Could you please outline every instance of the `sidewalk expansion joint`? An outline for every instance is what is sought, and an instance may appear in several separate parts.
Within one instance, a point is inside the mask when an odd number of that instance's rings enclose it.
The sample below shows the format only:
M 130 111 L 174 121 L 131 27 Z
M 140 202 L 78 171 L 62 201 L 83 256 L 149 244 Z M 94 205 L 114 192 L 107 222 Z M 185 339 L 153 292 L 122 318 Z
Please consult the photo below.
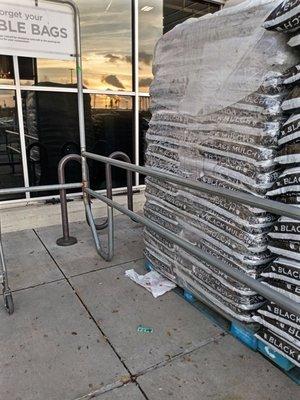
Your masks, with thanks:
M 145 395 L 143 390 L 141 390 L 137 383 L 128 376 L 129 377 L 122 377 L 121 379 L 114 382 L 106 385 L 89 393 L 76 398 L 71 400 L 88 400 L 96 398 L 107 393 L 112 392 L 115 390 L 128 385 L 129 384 L 135 384 L 140 390 L 144 396 L 146 400 L 149 400 L 147 396 Z M 125 379 L 128 378 L 127 380 Z
M 122 380 L 118 380 L 118 381 L 111 383 L 93 391 L 85 395 L 84 395 L 72 400 L 87 400 L 95 398 L 99 396 L 108 392 L 110 392 L 127 384 L 125 383 L 123 383 Z
M 159 362 L 147 368 L 136 373 L 134 376 L 135 379 L 147 373 L 161 368 L 173 362 L 174 361 L 183 357 L 191 354 L 196 351 L 205 346 L 223 339 L 227 334 L 226 332 L 222 332 L 217 335 L 208 339 L 201 341 L 196 345 L 188 348 L 176 354 L 172 355 L 171 355 L 165 360 Z
M 16 289 L 12 290 L 13 293 L 19 292 L 25 290 L 33 289 L 38 287 L 43 286 L 50 284 L 52 284 L 58 282 L 64 281 L 66 280 L 65 277 L 60 277 L 62 278 L 59 278 L 45 282 L 43 282 L 31 285 Z
M 226 336 L 226 332 L 221 332 L 221 333 L 211 338 L 204 340 L 200 342 L 196 345 L 169 357 L 167 360 L 162 361 L 135 374 L 121 377 L 121 379 L 102 387 L 78 398 L 71 400 L 88 400 L 93 399 L 106 393 L 130 384 L 136 384 L 144 396 L 146 400 L 149 400 L 147 396 L 140 386 L 137 380 L 140 376 L 144 375 L 149 372 L 162 368 L 167 365 L 174 361 L 192 353 L 209 344 L 217 341 L 221 339 Z
M 130 382 L 135 382 L 138 387 L 144 396 L 146 400 L 150 400 L 148 398 L 140 386 L 135 380 L 136 379 L 122 358 L 118 353 L 114 346 L 101 327 L 92 314 L 83 300 L 80 296 L 78 292 L 72 284 L 70 280 L 59 265 L 43 241 L 38 234 L 35 229 L 32 229 L 41 243 L 53 261 L 64 277 L 66 281 L 69 285 L 79 301 L 86 311 L 89 316 L 96 326 L 102 335 L 108 345 L 109 345 L 116 356 L 128 373 L 129 375 L 125 377 L 124 382 L 120 381 L 123 385 Z M 89 399 L 95 397 L 95 393 L 92 397 L 84 397 L 81 399 Z M 114 383 L 118 385 L 118 382 Z M 98 390 L 103 390 L 103 388 L 102 388 Z
M 138 257 L 140 258 L 136 258 L 123 262 L 125 261 L 116 264 L 105 267 L 103 267 L 80 273 L 72 275 L 70 275 L 70 278 L 74 278 L 91 273 L 109 269 L 119 267 L 128 263 L 135 262 L 142 260 L 144 260 L 144 257 Z

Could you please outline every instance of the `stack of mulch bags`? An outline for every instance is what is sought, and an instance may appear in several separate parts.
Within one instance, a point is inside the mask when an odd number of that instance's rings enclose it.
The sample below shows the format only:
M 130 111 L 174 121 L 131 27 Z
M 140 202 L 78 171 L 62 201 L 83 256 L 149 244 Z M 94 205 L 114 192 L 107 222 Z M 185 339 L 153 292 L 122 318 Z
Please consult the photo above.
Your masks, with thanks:
M 155 78 L 151 87 L 152 105 L 152 118 L 147 136 L 146 166 L 213 186 L 264 197 L 278 179 L 281 170 L 275 160 L 279 133 L 283 118 L 281 105 L 286 96 L 286 88 L 283 84 L 283 72 L 295 64 L 295 58 L 281 35 L 262 29 L 263 21 L 274 8 L 274 1 L 249 0 L 238 6 L 225 9 L 216 14 L 182 24 L 163 36 L 157 45 L 154 63 Z M 161 179 L 147 178 L 146 183 L 146 197 L 145 214 L 148 218 L 229 266 L 257 279 L 273 258 L 268 248 L 268 234 L 276 220 L 275 216 L 257 208 L 232 201 L 220 194 L 213 195 L 187 189 Z M 252 322 L 253 311 L 262 306 L 264 299 L 249 288 L 229 277 L 216 268 L 197 259 L 151 230 L 145 228 L 146 257 L 156 269 L 184 288 L 205 299 L 229 315 L 246 322 Z
M 278 154 L 275 160 L 279 163 L 282 171 L 277 181 L 268 193 L 271 199 L 300 207 L 300 65 L 296 65 L 286 73 L 284 83 L 289 93 L 282 105 L 285 118 L 278 141 L 279 147 Z M 280 217 L 269 234 L 270 240 L 269 250 L 278 257 L 263 271 L 264 283 L 293 300 L 300 304 L 300 220 L 291 219 L 286 217 Z M 272 303 L 268 302 L 257 312 L 259 314 L 253 318 L 264 326 L 256 336 L 288 358 L 295 365 L 300 366 L 300 315 L 292 314 Z M 299 37 L 300 27 L 300 0 L 289 0 L 281 3 L 275 11 L 266 19 L 265 28 L 285 32 L 292 37 L 287 43 L 292 46 L 300 45 Z M 298 48 L 298 61 L 300 52 Z

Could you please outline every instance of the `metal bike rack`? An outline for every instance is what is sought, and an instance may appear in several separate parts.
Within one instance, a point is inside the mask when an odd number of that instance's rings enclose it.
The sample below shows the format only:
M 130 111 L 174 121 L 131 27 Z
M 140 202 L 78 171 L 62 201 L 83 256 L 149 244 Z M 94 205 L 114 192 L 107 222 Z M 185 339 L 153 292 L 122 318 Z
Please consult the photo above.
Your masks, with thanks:
M 107 226 L 108 230 L 107 235 L 108 239 L 107 244 L 107 251 L 102 247 L 99 235 L 98 235 L 96 226 L 90 204 L 88 200 L 90 198 L 89 194 L 87 190 L 83 190 L 84 194 L 83 198 L 85 206 L 86 213 L 89 226 L 90 226 L 96 249 L 98 253 L 105 261 L 109 261 L 113 258 L 114 252 L 114 231 L 113 208 L 108 206 L 107 211 L 108 215 L 107 222 Z M 107 162 L 106 166 L 106 170 L 107 198 L 112 199 L 112 182 L 111 165 L 114 165 Z M 132 181 L 132 174 L 129 170 L 127 173 L 127 189 L 128 207 L 133 208 Z M 119 152 L 114 152 L 107 158 L 113 160 L 117 158 L 121 158 L 130 161 L 130 159 L 125 153 Z M 89 189 L 88 186 L 83 186 L 83 189 Z
M 67 205 L 67 198 L 65 189 L 61 189 L 60 193 L 61 215 L 63 236 L 56 240 L 57 245 L 62 246 L 69 246 L 73 245 L 77 243 L 77 239 L 70 235 L 68 216 Z M 67 164 L 71 161 L 76 161 L 80 163 L 82 162 L 81 156 L 77 154 L 71 154 L 67 155 L 60 160 L 58 167 L 58 179 L 60 184 L 65 185 L 65 169 Z M 127 199 L 128 209 L 133 210 L 133 193 L 132 172 L 127 171 Z M 111 165 L 106 163 L 106 175 L 107 197 L 112 199 L 113 191 Z M 120 159 L 129 163 L 131 163 L 130 158 L 125 153 L 117 151 L 111 154 L 108 158 L 116 159 Z M 101 224 L 95 224 L 96 231 L 102 230 L 108 227 L 108 218 Z M 86 214 L 88 224 L 89 222 L 88 213 L 87 216 Z M 91 203 L 89 197 L 89 203 Z
M 86 194 L 102 201 L 108 205 L 110 210 L 109 227 L 113 224 L 113 215 L 112 213 L 114 208 L 166 238 L 201 260 L 210 264 L 234 279 L 246 285 L 267 299 L 277 304 L 286 310 L 293 313 L 300 314 L 300 304 L 290 299 L 284 295 L 254 279 L 242 272 L 232 268 L 218 259 L 201 250 L 194 245 L 186 241 L 157 224 L 147 218 L 141 216 L 115 202 L 106 196 L 100 194 L 84 185 L 83 189 Z M 225 197 L 232 200 L 277 214 L 300 220 L 300 209 L 296 207 L 244 193 L 236 192 L 226 189 L 213 187 L 207 184 L 182 178 L 171 174 L 113 159 L 84 151 L 82 154 L 86 158 L 105 163 L 114 166 L 122 168 L 128 171 L 135 172 L 179 184 L 183 187 L 192 189 L 196 191 Z M 114 247 L 113 236 L 108 236 L 108 245 L 109 249 Z M 91 212 L 89 216 L 91 227 L 93 226 L 93 217 Z M 101 246 L 99 237 L 97 235 L 97 247 Z M 107 260 L 99 251 L 98 252 L 103 258 Z M 93 236 L 95 232 L 92 227 Z
M 132 172 L 128 170 L 127 171 L 127 199 L 128 209 L 132 211 L 133 211 L 133 193 Z M 112 199 L 112 194 L 113 196 L 112 189 L 113 191 L 112 184 L 112 179 L 111 164 L 107 163 L 106 166 L 106 175 L 107 195 L 108 199 Z M 123 152 L 117 151 L 110 154 L 109 158 L 112 159 L 118 159 L 131 164 L 131 161 L 128 155 Z
M 77 239 L 70 236 L 69 227 L 68 215 L 67 208 L 67 198 L 65 189 L 60 189 L 59 194 L 60 194 L 61 214 L 62 224 L 63 236 L 56 241 L 57 245 L 62 246 L 68 246 L 73 245 L 77 243 Z M 75 154 L 71 154 L 67 155 L 60 160 L 58 167 L 58 180 L 60 184 L 65 184 L 65 167 L 69 161 L 77 161 L 81 164 L 81 159 L 80 155 Z
M 67 195 L 66 190 L 62 188 L 59 192 L 60 195 L 61 213 L 62 226 L 63 236 L 56 240 L 56 244 L 59 246 L 64 246 L 64 247 L 73 245 L 77 243 L 77 238 L 70 235 L 69 226 L 67 206 Z M 66 166 L 69 162 L 74 161 L 81 163 L 82 159 L 80 155 L 76 154 L 70 154 L 63 157 L 60 161 L 58 167 L 58 178 L 59 184 L 64 185 L 65 183 L 65 170 Z M 96 225 L 96 229 L 99 230 L 103 229 L 107 227 L 107 222 L 100 225 Z

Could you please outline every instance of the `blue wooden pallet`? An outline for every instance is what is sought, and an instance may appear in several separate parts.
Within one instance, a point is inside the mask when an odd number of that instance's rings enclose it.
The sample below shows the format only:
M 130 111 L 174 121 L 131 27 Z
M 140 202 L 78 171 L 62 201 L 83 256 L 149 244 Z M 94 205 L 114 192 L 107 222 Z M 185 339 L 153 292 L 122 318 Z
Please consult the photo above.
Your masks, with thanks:
M 231 318 L 220 309 L 209 301 L 208 298 L 196 296 L 190 291 L 177 287 L 174 291 L 196 308 L 206 317 L 222 329 L 229 333 L 253 351 L 257 351 L 261 354 L 284 373 L 297 384 L 300 385 L 300 368 L 297 367 L 286 358 L 271 347 L 264 343 L 254 335 L 259 329 L 259 324 L 245 324 L 232 318 Z M 150 261 L 146 259 L 145 264 L 146 271 L 150 271 L 154 269 Z

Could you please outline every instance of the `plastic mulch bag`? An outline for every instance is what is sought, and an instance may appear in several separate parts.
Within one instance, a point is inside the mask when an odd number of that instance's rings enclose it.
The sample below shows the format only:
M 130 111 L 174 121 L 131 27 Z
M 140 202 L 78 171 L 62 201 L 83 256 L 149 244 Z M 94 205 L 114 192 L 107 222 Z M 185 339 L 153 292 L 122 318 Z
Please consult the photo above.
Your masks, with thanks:
M 282 338 L 278 335 L 266 328 L 262 328 L 255 336 L 262 340 L 263 342 L 272 347 L 278 352 L 282 355 L 290 360 L 294 364 L 300 368 L 300 349 L 286 340 Z
M 267 29 L 288 32 L 293 32 L 297 31 L 300 27 L 300 0 L 283 0 L 278 6 L 275 10 L 273 10 L 266 20 L 263 26 Z
M 300 262 L 291 259 L 283 258 L 278 258 L 272 262 L 260 275 L 267 278 L 272 278 L 278 280 L 282 280 L 296 285 L 300 285 Z
M 300 141 L 300 114 L 294 114 L 289 117 L 289 118 L 283 125 L 281 131 L 280 136 L 278 140 L 278 144 L 281 146 L 291 143 L 296 143 Z
M 284 82 L 284 84 L 288 85 L 291 84 L 295 84 L 299 82 L 300 80 L 300 65 L 297 65 L 291 68 L 291 69 L 287 71 L 286 76 Z
M 299 113 L 300 111 L 300 86 L 298 86 L 296 85 L 292 90 L 286 99 L 282 104 L 282 107 L 283 111 L 290 113 Z

